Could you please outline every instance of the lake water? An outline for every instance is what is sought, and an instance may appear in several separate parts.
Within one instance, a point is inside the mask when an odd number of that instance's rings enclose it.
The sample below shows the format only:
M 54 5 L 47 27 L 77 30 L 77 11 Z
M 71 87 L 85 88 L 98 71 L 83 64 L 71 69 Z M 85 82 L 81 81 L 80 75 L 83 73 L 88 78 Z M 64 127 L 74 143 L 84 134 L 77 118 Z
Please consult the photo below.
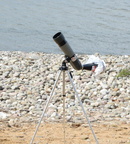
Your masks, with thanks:
M 126 55 L 130 55 L 130 0 L 79 0 L 81 1 L 72 0 L 66 1 L 68 0 L 0 0 L 0 51 L 24 51 L 29 52 L 33 51 L 49 53 L 63 53 L 58 46 L 53 40 L 53 35 L 58 32 L 61 31 L 75 53 L 93 54 L 97 52 L 101 54 Z

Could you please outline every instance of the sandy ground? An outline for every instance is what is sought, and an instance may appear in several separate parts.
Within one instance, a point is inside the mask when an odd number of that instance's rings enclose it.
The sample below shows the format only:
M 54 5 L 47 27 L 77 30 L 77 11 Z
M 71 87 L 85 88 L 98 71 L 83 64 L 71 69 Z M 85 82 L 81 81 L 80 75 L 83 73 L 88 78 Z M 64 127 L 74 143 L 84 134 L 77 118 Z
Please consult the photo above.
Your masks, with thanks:
M 94 144 L 96 143 L 92 133 L 90 129 L 87 124 L 71 124 L 65 123 L 65 126 L 61 123 L 44 123 L 46 124 L 41 124 L 39 128 L 33 144 Z M 130 124 L 126 124 L 118 122 L 108 122 L 110 123 L 104 122 L 106 123 L 94 123 L 92 124 L 94 132 L 95 133 L 98 140 L 99 144 L 130 144 Z M 32 138 L 37 124 L 24 124 L 13 127 L 9 127 L 8 125 L 4 125 L 0 123 L 0 144 L 29 144 Z

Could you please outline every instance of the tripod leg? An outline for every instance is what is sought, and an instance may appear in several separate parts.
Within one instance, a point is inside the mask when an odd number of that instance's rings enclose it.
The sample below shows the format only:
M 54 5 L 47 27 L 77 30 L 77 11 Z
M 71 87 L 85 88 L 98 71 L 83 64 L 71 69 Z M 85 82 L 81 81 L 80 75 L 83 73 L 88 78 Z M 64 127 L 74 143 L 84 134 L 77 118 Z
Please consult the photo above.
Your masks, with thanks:
M 53 88 L 51 92 L 50 96 L 47 101 L 46 105 L 44 109 L 40 119 L 35 131 L 30 143 L 31 144 L 32 144 L 34 140 L 40 125 L 45 113 L 52 98 L 54 94 L 54 91 L 56 87 L 57 83 L 62 71 L 60 71 L 58 75 Z
M 87 113 L 86 113 L 82 103 L 79 96 L 78 97 L 78 93 L 75 87 L 72 79 L 69 71 L 67 71 L 68 73 L 69 78 L 75 92 L 77 98 L 79 102 L 85 117 L 89 125 L 91 131 L 93 135 L 96 142 L 96 144 L 98 144 L 98 141 L 92 127 L 87 115 Z
M 65 91 L 65 71 L 63 71 L 63 90 L 62 88 L 63 92 L 63 122 L 64 136 L 64 144 L 66 143 L 65 138 L 65 96 L 66 98 Z

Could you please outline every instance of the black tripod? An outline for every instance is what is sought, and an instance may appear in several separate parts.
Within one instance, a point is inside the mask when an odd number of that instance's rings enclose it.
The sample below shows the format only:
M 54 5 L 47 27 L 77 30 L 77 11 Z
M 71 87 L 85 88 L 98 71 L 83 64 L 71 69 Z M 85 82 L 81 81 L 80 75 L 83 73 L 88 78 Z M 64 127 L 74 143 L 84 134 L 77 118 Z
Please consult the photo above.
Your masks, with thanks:
M 84 115 L 89 125 L 89 127 L 92 133 L 95 140 L 95 143 L 98 144 L 98 141 L 95 134 L 93 130 L 90 122 L 84 108 L 79 96 L 78 95 L 77 91 L 74 85 L 71 72 L 69 71 L 67 66 L 66 65 L 68 61 L 66 58 L 62 63 L 62 66 L 58 69 L 60 70 L 58 74 L 57 78 L 54 85 L 49 98 L 47 101 L 46 105 L 44 109 L 38 124 L 36 128 L 33 136 L 31 140 L 30 144 L 33 144 L 33 142 L 37 133 L 38 130 L 40 126 L 42 120 L 45 114 L 50 102 L 51 102 L 51 100 L 54 95 L 54 91 L 56 87 L 58 81 L 61 74 L 62 72 L 63 74 L 63 89 L 62 87 L 63 93 L 62 91 L 63 99 L 63 121 L 65 124 L 65 96 L 66 98 L 65 91 L 65 72 L 67 72 L 69 78 L 75 92 L 75 94 L 77 98 L 82 109 Z M 65 142 L 65 125 L 64 127 L 64 144 Z

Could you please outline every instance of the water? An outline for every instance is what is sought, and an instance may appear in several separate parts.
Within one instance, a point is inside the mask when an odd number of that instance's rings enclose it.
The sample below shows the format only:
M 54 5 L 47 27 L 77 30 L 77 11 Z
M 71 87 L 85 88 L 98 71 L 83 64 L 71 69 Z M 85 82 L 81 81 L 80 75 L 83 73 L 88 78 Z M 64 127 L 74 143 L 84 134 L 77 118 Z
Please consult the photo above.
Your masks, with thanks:
M 56 1 L 48 0 L 0 0 L 0 51 L 24 51 L 29 52 L 33 51 L 49 53 L 63 53 L 58 46 L 53 40 L 53 35 L 58 32 L 61 31 L 70 45 L 73 50 L 77 53 L 92 54 L 96 53 L 105 54 L 121 55 L 130 54 L 130 0 L 82 0 L 78 1 L 74 0 L 54 0 Z

